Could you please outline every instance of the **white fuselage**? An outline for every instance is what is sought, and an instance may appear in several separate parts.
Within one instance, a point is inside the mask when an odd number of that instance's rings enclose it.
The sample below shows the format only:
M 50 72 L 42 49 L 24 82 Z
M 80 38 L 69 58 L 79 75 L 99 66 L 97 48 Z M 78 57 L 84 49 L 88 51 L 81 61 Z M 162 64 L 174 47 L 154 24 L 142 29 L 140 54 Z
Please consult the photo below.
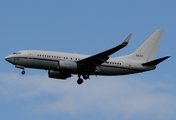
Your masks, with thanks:
M 9 62 L 15 65 L 16 67 L 24 69 L 25 68 L 31 68 L 48 70 L 52 70 L 59 71 L 58 64 L 59 61 L 75 61 L 75 62 L 83 59 L 89 57 L 89 55 L 85 55 L 73 53 L 55 52 L 51 51 L 33 50 L 22 50 L 6 57 L 5 59 Z M 155 66 L 148 67 L 146 66 L 140 65 L 143 63 L 140 61 L 138 61 L 125 58 L 125 56 L 121 56 L 123 57 L 111 58 L 110 58 L 105 62 L 99 66 L 96 67 L 95 74 L 98 75 L 122 75 L 135 73 L 142 72 L 155 69 Z M 69 73 L 73 74 L 77 74 L 77 71 L 69 71 Z M 68 71 L 63 71 L 66 72 Z

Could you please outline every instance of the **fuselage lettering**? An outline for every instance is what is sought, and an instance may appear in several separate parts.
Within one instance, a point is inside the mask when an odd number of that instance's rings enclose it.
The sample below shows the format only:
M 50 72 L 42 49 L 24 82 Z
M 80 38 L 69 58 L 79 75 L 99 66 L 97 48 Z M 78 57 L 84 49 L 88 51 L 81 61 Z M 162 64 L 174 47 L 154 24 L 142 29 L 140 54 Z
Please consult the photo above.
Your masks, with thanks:
M 142 57 L 144 56 L 140 54 L 136 54 L 136 57 Z

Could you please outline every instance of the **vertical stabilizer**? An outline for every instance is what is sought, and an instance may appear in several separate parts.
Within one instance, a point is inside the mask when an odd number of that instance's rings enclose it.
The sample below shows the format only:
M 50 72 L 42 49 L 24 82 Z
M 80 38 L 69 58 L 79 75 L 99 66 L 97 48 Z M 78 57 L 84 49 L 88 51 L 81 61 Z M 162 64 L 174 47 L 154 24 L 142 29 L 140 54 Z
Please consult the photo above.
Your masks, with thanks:
M 156 53 L 158 49 L 159 44 L 163 33 L 165 31 L 161 30 L 156 30 L 141 46 L 133 53 L 129 56 L 132 59 L 145 62 L 150 61 L 155 59 Z

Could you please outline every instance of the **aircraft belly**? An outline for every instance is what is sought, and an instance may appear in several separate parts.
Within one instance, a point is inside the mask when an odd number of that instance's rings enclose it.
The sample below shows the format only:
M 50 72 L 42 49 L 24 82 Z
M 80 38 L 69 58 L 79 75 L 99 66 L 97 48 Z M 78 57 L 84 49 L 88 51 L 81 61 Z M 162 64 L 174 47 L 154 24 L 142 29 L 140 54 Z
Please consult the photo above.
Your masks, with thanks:
M 135 73 L 139 72 L 134 70 L 123 68 L 116 67 L 112 67 L 100 66 L 102 67 L 98 67 L 96 71 L 95 71 L 97 75 L 110 75 L 108 76 L 115 75 L 123 75 Z
M 19 62 L 18 61 L 18 65 L 19 65 L 30 68 L 42 69 L 53 70 L 57 70 L 58 68 L 57 69 L 58 63 L 57 61 L 42 60 L 36 59 L 29 59 L 21 58 Z

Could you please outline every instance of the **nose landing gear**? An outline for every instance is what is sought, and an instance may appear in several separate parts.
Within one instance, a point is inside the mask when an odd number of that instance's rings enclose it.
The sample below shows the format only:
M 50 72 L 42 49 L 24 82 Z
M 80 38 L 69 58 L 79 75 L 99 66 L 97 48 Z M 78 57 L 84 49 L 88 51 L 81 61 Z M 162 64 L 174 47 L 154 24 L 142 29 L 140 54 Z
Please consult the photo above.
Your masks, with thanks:
M 24 69 L 21 73 L 23 76 L 25 73 Z
M 19 65 L 15 65 L 16 68 L 22 69 L 22 70 L 21 74 L 24 75 L 25 73 L 25 68 L 24 67 Z

